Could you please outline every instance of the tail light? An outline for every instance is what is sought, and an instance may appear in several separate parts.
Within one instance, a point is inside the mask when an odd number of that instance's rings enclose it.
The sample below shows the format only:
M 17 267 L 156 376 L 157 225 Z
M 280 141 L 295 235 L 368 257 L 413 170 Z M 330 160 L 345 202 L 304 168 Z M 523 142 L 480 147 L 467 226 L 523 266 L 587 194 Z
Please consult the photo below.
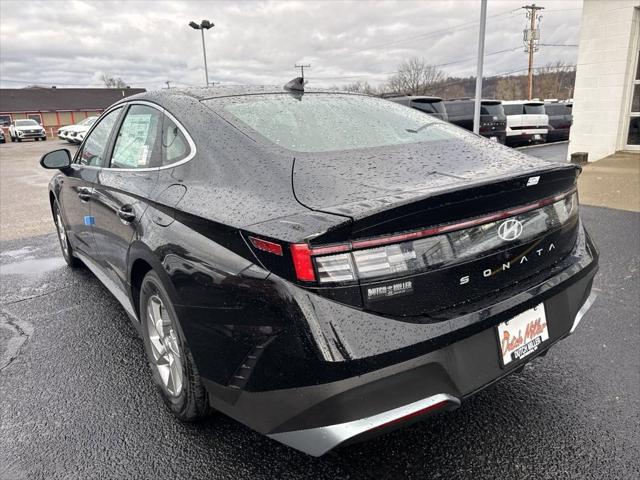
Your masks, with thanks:
M 404 276 L 435 268 L 508 245 L 510 241 L 501 239 L 497 234 L 498 226 L 507 218 L 514 218 L 523 225 L 522 233 L 517 239 L 518 243 L 527 242 L 548 231 L 558 228 L 577 215 L 578 200 L 576 191 L 572 191 L 528 205 L 466 221 L 423 230 L 322 247 L 311 247 L 307 244 L 291 244 L 291 251 L 297 279 L 306 282 L 317 282 L 321 284 L 346 283 L 379 278 Z

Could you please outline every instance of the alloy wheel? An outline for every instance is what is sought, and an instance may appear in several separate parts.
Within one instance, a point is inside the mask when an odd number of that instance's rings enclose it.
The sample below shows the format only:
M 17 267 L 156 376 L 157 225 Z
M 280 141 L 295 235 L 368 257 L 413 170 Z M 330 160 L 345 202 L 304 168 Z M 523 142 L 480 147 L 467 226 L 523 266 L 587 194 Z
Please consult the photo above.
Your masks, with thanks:
M 69 249 L 67 237 L 65 228 L 61 218 L 59 210 L 56 210 L 56 222 L 55 220 L 58 235 L 63 253 L 66 258 L 70 257 L 69 256 Z
M 182 355 L 179 344 L 175 325 L 161 298 L 156 293 L 149 298 L 147 306 L 147 333 L 149 337 L 152 360 L 161 380 L 163 389 L 171 396 L 178 396 L 182 392 L 183 380 Z

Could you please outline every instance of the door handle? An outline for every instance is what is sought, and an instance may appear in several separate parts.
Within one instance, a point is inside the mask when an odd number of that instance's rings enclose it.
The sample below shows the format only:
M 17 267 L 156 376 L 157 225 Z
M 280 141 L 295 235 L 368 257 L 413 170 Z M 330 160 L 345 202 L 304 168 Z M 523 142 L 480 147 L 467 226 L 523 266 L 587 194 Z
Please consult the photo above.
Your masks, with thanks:
M 83 201 L 86 202 L 90 200 L 91 196 L 91 189 L 84 187 L 79 187 L 77 190 L 78 197 Z
M 117 212 L 117 213 L 121 220 L 125 223 L 129 223 L 135 220 L 136 216 L 131 205 L 123 205 Z

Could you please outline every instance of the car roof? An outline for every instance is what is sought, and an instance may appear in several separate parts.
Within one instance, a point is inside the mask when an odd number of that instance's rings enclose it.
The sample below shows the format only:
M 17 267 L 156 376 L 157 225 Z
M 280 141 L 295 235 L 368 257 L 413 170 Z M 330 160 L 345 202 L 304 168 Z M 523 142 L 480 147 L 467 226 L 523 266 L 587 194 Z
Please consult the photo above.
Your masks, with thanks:
M 510 101 L 503 101 L 502 103 L 505 105 L 536 105 L 536 106 L 540 105 L 544 105 L 545 101 L 535 100 L 514 100 Z
M 444 101 L 447 103 L 475 103 L 475 99 L 471 98 L 457 98 L 455 99 L 450 99 Z M 495 99 L 481 99 L 481 104 L 493 105 L 497 105 L 503 103 L 501 100 Z
M 201 87 L 181 88 L 161 89 L 140 94 L 133 97 L 128 97 L 127 100 L 139 100 L 148 97 L 158 98 L 165 96 L 174 96 L 178 95 L 187 96 L 199 101 L 210 99 L 236 96 L 270 94 L 297 94 L 303 92 L 292 92 L 284 89 L 283 86 L 257 85 L 218 85 L 211 87 Z M 345 92 L 328 89 L 315 88 L 305 90 L 304 94 L 313 93 L 329 93 L 347 95 L 351 95 L 370 96 L 365 94 Z
M 415 101 L 419 103 L 425 101 L 432 102 L 436 102 L 444 100 L 440 97 L 435 96 L 419 95 L 414 96 L 412 95 L 398 95 L 400 96 L 385 97 L 381 97 L 387 100 L 396 101 L 400 100 L 405 101 L 403 100 Z

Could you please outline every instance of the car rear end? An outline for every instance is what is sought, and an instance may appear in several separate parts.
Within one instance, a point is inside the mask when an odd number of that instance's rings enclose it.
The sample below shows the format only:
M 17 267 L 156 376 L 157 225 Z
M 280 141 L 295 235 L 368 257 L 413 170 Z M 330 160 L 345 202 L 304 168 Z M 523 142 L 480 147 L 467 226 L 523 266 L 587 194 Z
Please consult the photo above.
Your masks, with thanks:
M 549 119 L 545 112 L 544 106 L 544 102 L 529 101 L 527 102 L 503 102 L 504 108 L 507 118 L 507 143 L 511 145 L 531 143 L 544 143 L 547 138 Z
M 568 140 L 571 126 L 572 124 L 572 104 L 563 102 L 549 102 L 545 104 L 545 111 L 549 118 L 549 122 L 547 138 L 549 142 L 556 141 Z
M 225 118 L 254 139 L 286 143 L 277 155 L 295 155 L 290 180 L 297 201 L 309 210 L 244 226 L 240 233 L 261 267 L 269 273 L 260 284 L 260 296 L 281 307 L 282 333 L 263 336 L 225 388 L 204 378 L 213 406 L 276 440 L 313 455 L 321 455 L 339 445 L 363 440 L 458 406 L 471 395 L 519 369 L 573 331 L 593 301 L 591 290 L 599 256 L 580 220 L 576 181 L 581 169 L 572 165 L 548 164 L 486 142 L 475 142 L 473 136 L 439 122 L 405 129 L 404 121 L 422 122 L 420 118 L 404 118 L 392 137 L 388 131 L 397 120 L 391 115 L 386 123 L 378 122 L 372 109 L 353 110 L 354 100 L 343 101 L 357 127 L 347 139 L 314 128 L 307 133 L 293 125 L 306 127 L 318 116 L 336 126 L 340 119 L 331 117 L 342 105 L 329 99 L 325 105 L 306 96 L 270 104 L 264 99 L 221 100 L 214 104 Z M 266 121 L 272 111 L 285 116 L 291 141 L 283 141 L 282 128 Z M 369 146 L 388 134 L 388 145 Z M 365 148 L 348 150 L 362 137 Z M 415 143 L 405 139 L 403 131 L 414 132 Z M 310 114 L 299 115 L 307 102 Z
M 498 100 L 482 100 L 481 103 L 479 134 L 504 145 L 506 141 L 506 117 L 502 106 L 502 102 Z
M 407 424 L 431 414 L 458 407 L 465 398 L 517 370 L 573 331 L 593 300 L 590 287 L 597 268 L 597 251 L 580 222 L 575 184 L 577 170 L 561 170 L 514 178 L 457 192 L 385 213 L 383 218 L 363 218 L 344 231 L 345 240 L 328 242 L 321 235 L 308 242 L 285 244 L 246 234 L 262 264 L 280 273 L 269 278 L 293 302 L 291 322 L 304 326 L 314 345 L 317 356 L 291 362 L 273 359 L 279 366 L 277 375 L 266 379 L 257 368 L 248 384 L 263 385 L 264 391 L 242 394 L 245 410 L 265 412 L 262 400 L 274 406 L 261 430 L 277 440 L 317 456 L 342 443 L 361 440 Z M 281 256 L 272 254 L 274 244 L 282 247 Z M 274 262 L 293 267 L 293 271 L 273 266 Z M 244 421 L 252 426 L 254 420 L 251 415 Z M 341 233 L 331 233 L 332 241 Z

